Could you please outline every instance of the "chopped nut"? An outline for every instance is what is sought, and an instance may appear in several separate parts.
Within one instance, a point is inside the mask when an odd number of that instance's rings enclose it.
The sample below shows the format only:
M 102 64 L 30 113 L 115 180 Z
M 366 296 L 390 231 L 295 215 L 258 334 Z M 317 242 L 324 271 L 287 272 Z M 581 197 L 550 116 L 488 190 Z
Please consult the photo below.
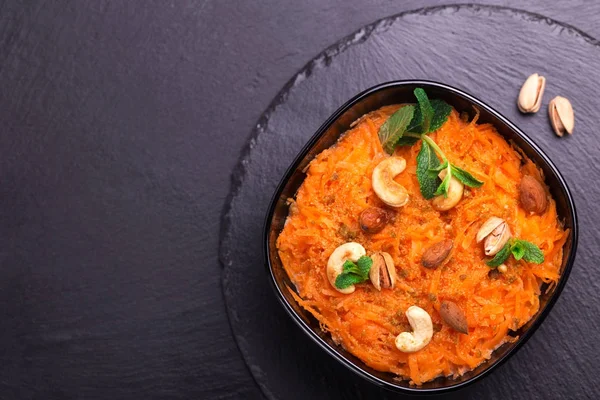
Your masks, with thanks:
M 503 274 L 507 272 L 508 270 L 507 266 L 505 264 L 501 264 L 501 265 L 497 267 L 498 272 L 502 273 Z
M 339 229 L 338 230 L 338 234 L 345 240 L 350 241 L 356 238 L 357 234 L 356 232 L 352 230 L 346 225 L 342 223 Z
M 491 269 L 488 273 L 488 277 L 491 279 L 495 280 L 500 278 L 501 274 L 501 272 L 496 269 Z

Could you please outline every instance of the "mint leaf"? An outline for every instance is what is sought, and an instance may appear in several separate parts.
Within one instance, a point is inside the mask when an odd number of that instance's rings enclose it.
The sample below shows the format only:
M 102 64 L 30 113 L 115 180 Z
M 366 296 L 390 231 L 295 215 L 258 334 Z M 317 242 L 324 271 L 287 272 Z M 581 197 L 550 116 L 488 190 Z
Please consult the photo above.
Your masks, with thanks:
M 504 263 L 508 258 L 511 253 L 511 246 L 508 242 L 495 256 L 495 257 L 487 262 L 486 263 L 489 267 L 495 268 Z
M 339 289 L 344 289 L 352 285 L 360 283 L 364 281 L 364 280 L 361 276 L 351 273 L 345 273 L 345 272 L 337 276 L 335 283 L 335 286 Z
M 336 278 L 335 285 L 338 289 L 343 289 L 355 284 L 361 283 L 369 279 L 369 273 L 373 262 L 371 258 L 367 256 L 363 256 L 358 259 L 356 263 L 350 260 L 346 260 L 343 265 L 343 272 Z
M 525 254 L 526 250 L 525 246 L 519 240 L 515 240 L 510 249 L 513 256 L 516 260 L 518 260 L 522 259 Z
M 483 182 L 478 180 L 474 177 L 468 172 L 456 166 L 452 165 L 451 167 L 453 176 L 465 185 L 471 187 L 476 188 L 482 186 Z
M 406 130 L 409 132 L 421 133 L 426 134 L 438 130 L 447 120 L 452 110 L 451 106 L 442 100 L 436 99 L 429 101 L 426 95 L 423 97 L 424 91 L 420 88 L 415 90 L 415 95 L 420 105 L 415 110 L 414 116 Z
M 367 256 L 363 256 L 358 259 L 357 263 L 358 269 L 360 273 L 365 279 L 365 281 L 368 277 L 371 267 L 373 263 L 372 258 Z
M 415 110 L 414 115 L 410 123 L 407 128 L 407 132 L 421 133 L 421 127 L 423 123 L 423 115 L 420 108 L 416 106 Z
M 515 243 L 521 245 L 524 249 L 524 253 L 522 258 L 527 262 L 539 264 L 545 261 L 544 255 L 540 248 L 536 245 L 530 242 L 523 240 L 516 240 Z
M 447 120 L 452 110 L 452 107 L 444 101 L 439 99 L 435 99 L 430 102 L 433 112 L 433 116 L 429 127 L 429 131 L 433 132 L 439 129 Z
M 361 275 L 361 272 L 359 268 L 354 262 L 350 260 L 346 260 L 343 265 L 343 272 L 346 273 L 354 273 L 360 275 Z
M 405 132 L 408 125 L 413 117 L 415 108 L 413 105 L 407 105 L 402 107 L 388 118 L 382 125 L 379 130 L 378 135 L 383 148 L 390 155 L 393 153 L 395 145 Z
M 422 147 L 416 158 L 417 164 L 417 176 L 422 194 L 425 199 L 430 199 L 434 197 L 436 190 L 440 183 L 440 180 L 437 175 L 437 172 L 431 171 L 437 168 L 440 164 L 440 162 L 435 153 L 435 152 L 427 142 L 423 140 L 421 143 Z
M 450 167 L 450 172 L 447 173 L 442 182 L 437 189 L 435 193 L 435 196 L 443 195 L 447 198 L 451 177 L 452 179 L 452 173 Z
M 438 174 L 448 166 L 448 162 L 446 161 L 435 168 L 431 168 L 430 171 L 432 172 L 436 172 Z
M 411 146 L 415 144 L 418 140 L 421 140 L 419 138 L 408 136 L 403 136 L 396 142 L 396 146 Z M 407 130 L 408 132 L 408 127 Z
M 430 128 L 432 120 L 434 116 L 434 110 L 423 88 L 417 88 L 414 90 L 414 94 L 417 99 L 422 120 L 420 129 L 420 133 L 426 133 L 430 132 Z

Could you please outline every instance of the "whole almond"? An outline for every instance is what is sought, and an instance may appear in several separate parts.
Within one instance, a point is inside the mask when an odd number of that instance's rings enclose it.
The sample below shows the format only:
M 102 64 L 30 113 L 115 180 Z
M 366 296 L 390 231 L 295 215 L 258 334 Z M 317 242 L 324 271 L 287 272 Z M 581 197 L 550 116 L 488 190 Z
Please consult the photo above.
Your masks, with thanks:
M 453 247 L 453 241 L 450 239 L 445 239 L 441 241 L 436 243 L 428 248 L 424 253 L 421 260 L 424 267 L 434 269 L 444 262 L 448 257 Z
M 548 202 L 546 192 L 541 182 L 532 176 L 528 175 L 524 175 L 519 186 L 520 198 L 520 202 L 523 209 L 528 212 L 538 214 L 543 214 L 546 210 Z
M 389 221 L 390 217 L 388 211 L 380 208 L 374 207 L 369 207 L 361 212 L 359 216 L 359 224 L 362 230 L 367 233 L 376 233 L 382 230 L 386 225 Z
M 442 318 L 450 327 L 459 332 L 464 334 L 468 334 L 468 327 L 466 317 L 464 313 L 460 307 L 454 302 L 445 300 L 446 301 L 442 301 L 440 308 L 440 314 Z

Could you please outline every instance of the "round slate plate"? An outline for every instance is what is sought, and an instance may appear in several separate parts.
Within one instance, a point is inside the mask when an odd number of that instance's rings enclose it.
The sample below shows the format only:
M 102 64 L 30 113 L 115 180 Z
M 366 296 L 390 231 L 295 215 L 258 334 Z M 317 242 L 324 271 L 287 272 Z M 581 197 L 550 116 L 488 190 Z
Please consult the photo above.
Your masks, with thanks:
M 594 368 L 599 357 L 600 322 L 600 270 L 595 265 L 600 253 L 594 244 L 600 222 L 600 214 L 595 211 L 595 199 L 600 199 L 600 187 L 594 180 L 599 171 L 600 141 L 596 139 L 596 116 L 600 107 L 600 47 L 596 40 L 575 29 L 540 16 L 505 8 L 477 6 L 452 6 L 419 10 L 380 21 L 364 28 L 330 48 L 313 60 L 290 81 L 259 121 L 233 175 L 233 188 L 224 216 L 222 235 L 221 258 L 224 265 L 223 287 L 232 327 L 242 353 L 256 381 L 269 398 L 396 398 L 395 394 L 383 391 L 352 374 L 324 353 L 297 328 L 278 303 L 268 284 L 262 254 L 261 231 L 268 204 L 276 185 L 295 155 L 330 114 L 355 94 L 378 83 L 398 79 L 428 79 L 443 82 L 467 91 L 497 109 L 523 129 L 555 162 L 572 190 L 580 218 L 580 239 L 577 260 L 566 288 L 549 317 L 529 342 L 512 358 L 489 377 L 454 395 L 463 398 L 584 398 L 600 391 Z M 516 108 L 516 97 L 523 80 L 534 71 L 547 77 L 543 108 L 536 116 L 522 116 Z M 547 104 L 557 94 L 571 99 L 577 116 L 574 136 L 561 139 L 554 136 L 548 123 Z

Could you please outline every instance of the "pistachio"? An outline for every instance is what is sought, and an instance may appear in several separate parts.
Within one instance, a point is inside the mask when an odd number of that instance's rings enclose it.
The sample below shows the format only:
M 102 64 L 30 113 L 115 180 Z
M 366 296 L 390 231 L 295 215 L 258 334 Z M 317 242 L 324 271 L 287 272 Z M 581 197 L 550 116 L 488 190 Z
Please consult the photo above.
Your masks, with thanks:
M 380 208 L 374 207 L 369 207 L 361 212 L 359 216 L 359 224 L 362 230 L 367 233 L 376 233 L 382 230 L 389 221 L 389 213 L 385 210 Z
M 421 260 L 424 267 L 434 269 L 444 262 L 448 257 L 453 247 L 453 241 L 450 239 L 445 239 L 441 241 L 434 244 L 427 249 L 424 253 Z
M 535 73 L 527 78 L 520 90 L 517 103 L 520 111 L 524 113 L 535 113 L 540 109 L 546 82 L 546 78 Z
M 393 260 L 389 253 L 383 252 L 373 254 L 372 257 L 373 263 L 369 272 L 369 277 L 374 287 L 378 290 L 392 288 L 394 288 L 397 277 Z
M 496 254 L 501 250 L 511 237 L 511 233 L 507 223 L 503 219 L 496 217 L 491 217 L 481 227 L 476 237 L 478 243 L 485 239 L 484 244 L 484 251 L 487 256 L 492 256 Z
M 465 314 L 459 306 L 455 303 L 451 301 L 444 300 L 441 304 L 440 309 L 440 315 L 445 322 L 453 329 L 459 332 L 464 334 L 468 334 L 468 327 L 466 318 Z
M 561 96 L 557 96 L 549 102 L 549 116 L 552 127 L 556 134 L 561 138 L 565 133 L 572 134 L 574 127 L 574 112 L 571 104 L 569 100 Z
M 504 222 L 504 220 L 500 218 L 494 216 L 486 220 L 479 230 L 476 236 L 476 242 L 479 243 L 492 233 L 498 226 Z
M 521 180 L 519 187 L 520 197 L 520 202 L 523 209 L 528 212 L 536 214 L 543 214 L 546 210 L 548 204 L 547 199 L 546 192 L 541 182 L 532 176 L 526 174 Z

